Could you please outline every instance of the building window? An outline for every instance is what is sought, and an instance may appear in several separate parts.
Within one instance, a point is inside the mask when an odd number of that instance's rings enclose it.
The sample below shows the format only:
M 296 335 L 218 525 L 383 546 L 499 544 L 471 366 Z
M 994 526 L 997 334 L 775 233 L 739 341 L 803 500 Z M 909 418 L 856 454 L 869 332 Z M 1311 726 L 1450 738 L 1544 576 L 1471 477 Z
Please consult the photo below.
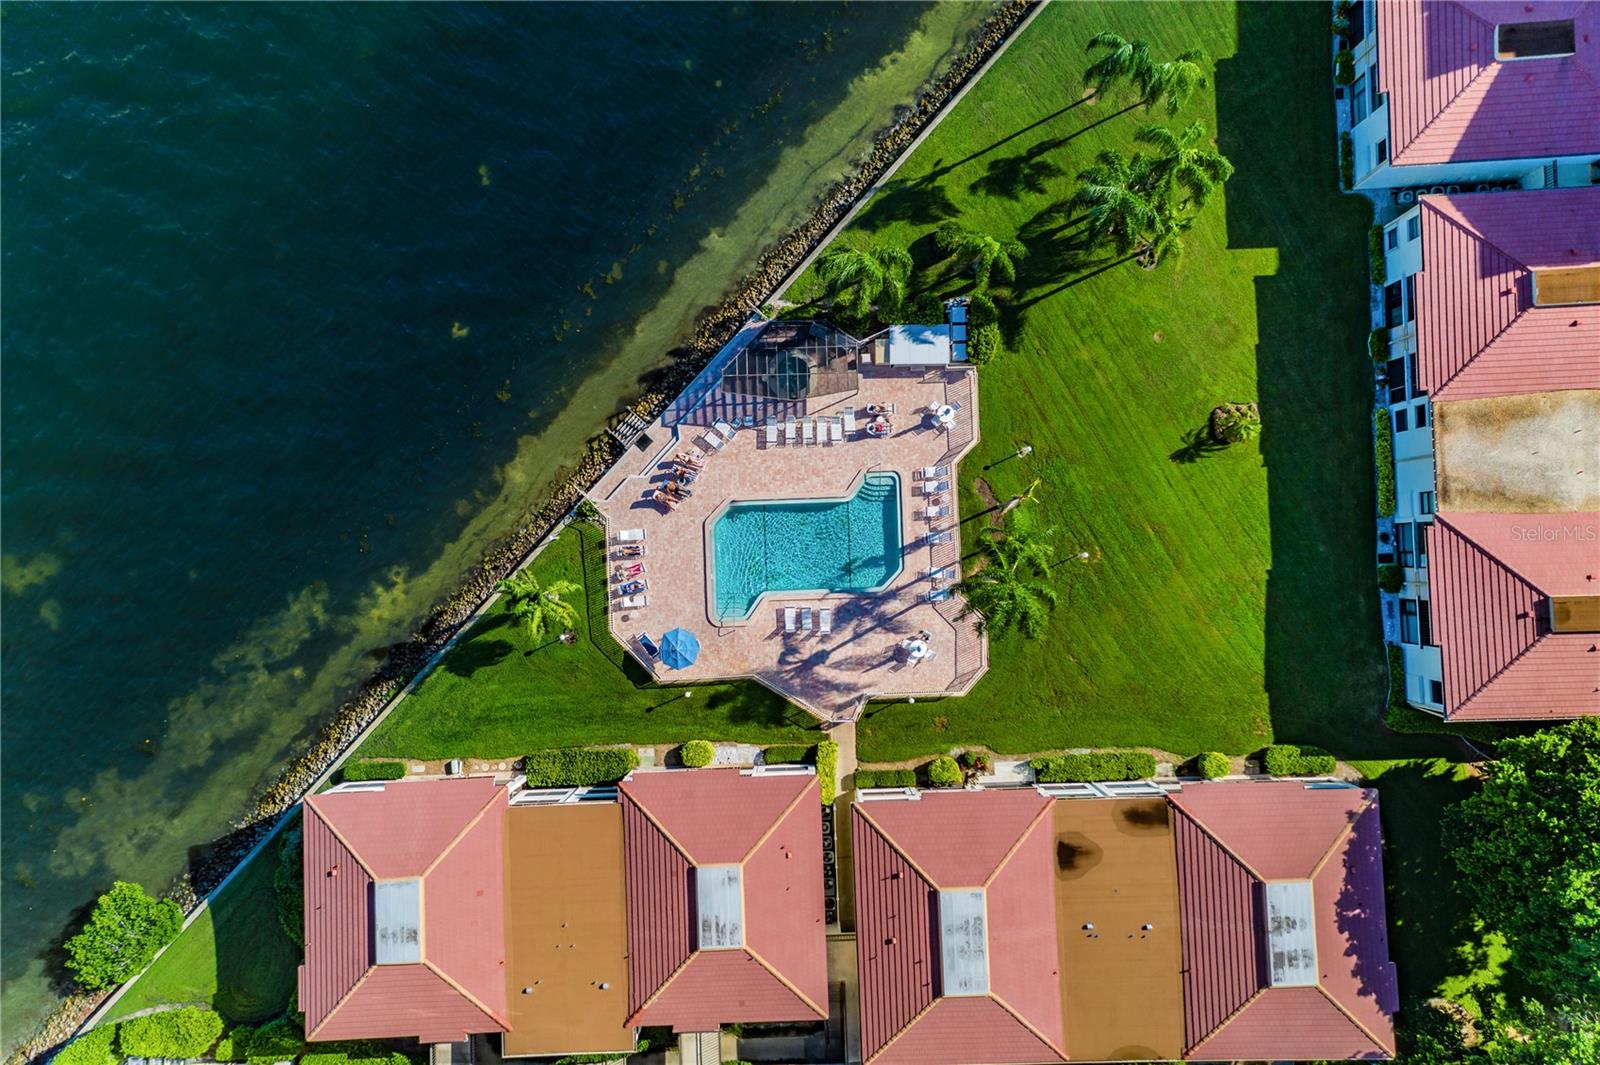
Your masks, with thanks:
M 1385 321 L 1390 328 L 1399 327 L 1403 321 L 1403 287 L 1401 282 L 1397 281 L 1385 287 Z
M 1385 383 L 1388 389 L 1390 404 L 1403 401 L 1406 397 L 1406 361 L 1403 357 L 1389 360 L 1385 372 Z
M 1414 215 L 1407 220 L 1407 241 L 1410 242 L 1416 241 L 1420 236 L 1420 215 Z
M 1575 23 L 1571 19 L 1546 21 L 1498 24 L 1496 38 L 1496 57 L 1501 60 L 1523 59 L 1571 55 L 1575 50 Z
M 1413 423 L 1416 428 L 1424 428 L 1428 423 L 1428 409 L 1426 404 L 1419 404 L 1413 410 Z
M 1348 23 L 1347 37 L 1352 49 L 1363 40 L 1366 32 L 1365 19 L 1365 10 L 1363 0 L 1356 0 L 1348 8 L 1346 16 Z
M 1415 524 L 1416 567 L 1426 569 L 1428 565 L 1427 540 L 1429 524 L 1425 523 Z
M 1399 231 L 1397 226 L 1391 226 L 1386 231 L 1386 250 L 1393 250 L 1398 248 L 1399 242 Z
M 1410 569 L 1415 566 L 1416 558 L 1415 545 L 1416 541 L 1415 532 L 1416 527 L 1410 522 L 1395 524 L 1395 537 L 1397 545 L 1399 564 Z
M 1366 118 L 1369 113 L 1367 106 L 1366 93 L 1366 78 L 1363 74 L 1354 81 L 1352 88 L 1352 125 L 1358 124 Z
M 1425 391 L 1420 388 L 1420 379 L 1418 369 L 1418 354 L 1414 351 L 1408 355 L 1407 360 L 1411 385 L 1411 398 L 1417 398 L 1427 395 Z
M 1405 319 L 1408 322 L 1414 321 L 1416 316 L 1416 298 L 1415 273 L 1404 278 L 1404 288 L 1406 312 Z
M 1428 684 L 1429 700 L 1433 705 L 1444 706 L 1442 681 L 1429 679 Z
M 1420 645 L 1420 628 L 1418 604 L 1417 599 L 1400 599 L 1400 617 L 1401 643 L 1413 645 Z
M 1408 409 L 1405 407 L 1397 407 L 1392 411 L 1393 421 L 1393 428 L 1396 433 L 1404 432 L 1409 429 L 1408 418 Z
M 1432 645 L 1430 600 L 1418 600 L 1419 630 L 1419 641 L 1421 645 L 1428 646 Z
M 1387 139 L 1380 139 L 1377 143 L 1375 147 L 1376 166 L 1382 165 L 1387 162 L 1388 158 Z
M 1417 513 L 1420 515 L 1432 515 L 1434 511 L 1435 492 L 1431 491 L 1418 492 L 1418 502 Z

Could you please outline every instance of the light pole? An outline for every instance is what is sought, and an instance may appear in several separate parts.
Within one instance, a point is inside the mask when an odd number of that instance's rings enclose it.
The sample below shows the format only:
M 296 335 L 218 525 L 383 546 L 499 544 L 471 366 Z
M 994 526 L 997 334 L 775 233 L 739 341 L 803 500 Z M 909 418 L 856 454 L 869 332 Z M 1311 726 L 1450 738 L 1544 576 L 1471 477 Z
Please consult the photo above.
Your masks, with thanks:
M 1033 449 L 1031 445 L 1022 445 L 1015 454 L 1015 457 L 1022 458 L 1032 453 Z

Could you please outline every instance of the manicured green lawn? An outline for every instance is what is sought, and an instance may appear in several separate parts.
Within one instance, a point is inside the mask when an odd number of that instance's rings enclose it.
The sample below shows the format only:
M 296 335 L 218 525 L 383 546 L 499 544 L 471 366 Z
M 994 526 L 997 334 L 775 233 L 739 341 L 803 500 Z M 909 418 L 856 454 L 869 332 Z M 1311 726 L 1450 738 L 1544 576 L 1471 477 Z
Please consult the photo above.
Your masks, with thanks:
M 544 581 L 568 579 L 584 583 L 577 643 L 563 646 L 552 634 L 536 643 L 498 604 L 399 706 L 359 751 L 364 756 L 397 756 L 423 759 L 518 756 L 536 748 L 613 743 L 669 743 L 695 738 L 749 742 L 816 741 L 815 719 L 754 682 L 695 686 L 691 689 L 659 687 L 610 635 L 606 625 L 607 585 L 603 537 L 592 525 L 574 525 L 536 559 L 532 570 Z
M 275 911 L 273 876 L 278 854 L 278 837 L 260 854 L 246 865 L 202 916 L 195 920 L 122 998 L 107 1019 L 116 1020 L 152 1006 L 168 1004 L 206 1004 L 216 1009 L 234 1023 L 256 1022 L 279 1015 L 286 1009 L 294 992 L 301 952 L 282 930 Z
M 1029 252 L 1002 316 L 1008 351 L 981 371 L 981 443 L 960 468 L 967 550 L 990 508 L 1042 478 L 1039 502 L 1022 509 L 1026 521 L 1056 530 L 1061 602 L 1043 639 L 996 638 L 990 673 L 966 699 L 875 705 L 859 728 L 861 758 L 888 762 L 976 742 L 1006 753 L 1075 746 L 1152 745 L 1177 752 L 1253 750 L 1272 739 L 1325 745 L 1347 758 L 1442 753 L 1442 740 L 1386 737 L 1377 730 L 1385 678 L 1373 576 L 1374 516 L 1365 271 L 1367 205 L 1336 193 L 1331 111 L 1322 55 L 1327 46 L 1326 11 L 1302 4 L 1050 4 L 854 223 L 851 239 L 900 243 L 919 261 L 920 285 L 947 296 L 970 286 L 935 250 L 930 231 L 946 217 L 1000 236 L 1020 235 Z M 1153 272 L 1082 255 L 1062 206 L 1078 174 L 1105 147 L 1132 150 L 1135 128 L 1147 120 L 1206 123 L 1238 171 L 1189 236 L 1183 261 Z M 1150 41 L 1158 60 L 1198 44 L 1216 60 L 1214 83 L 1174 119 L 1079 103 L 1086 39 L 1103 28 Z M 1185 439 L 1223 401 L 1259 401 L 1265 429 L 1259 441 L 1183 459 Z M 1025 442 L 1035 451 L 1023 460 L 1009 457 Z M 802 300 L 815 291 L 804 279 L 793 295 Z
M 1442 995 L 1465 1006 L 1474 1014 L 1494 1002 L 1508 976 L 1506 965 L 1509 955 L 1501 935 L 1478 928 L 1455 887 L 1455 870 L 1441 843 L 1440 822 L 1444 808 L 1470 795 L 1477 785 L 1464 764 L 1437 759 L 1361 762 L 1355 765 L 1379 790 L 1385 845 L 1384 858 L 1392 958 L 1398 967 L 1402 1002 Z

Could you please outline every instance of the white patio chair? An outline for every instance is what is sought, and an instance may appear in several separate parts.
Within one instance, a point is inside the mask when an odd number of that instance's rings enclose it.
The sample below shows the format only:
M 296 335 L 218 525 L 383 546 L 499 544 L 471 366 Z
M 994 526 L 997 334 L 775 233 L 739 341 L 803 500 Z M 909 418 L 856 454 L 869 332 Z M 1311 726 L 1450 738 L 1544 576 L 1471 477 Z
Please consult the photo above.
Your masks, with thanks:
M 927 480 L 936 480 L 948 476 L 949 472 L 949 466 L 937 466 L 923 467 L 919 472 L 922 479 Z
M 775 447 L 778 437 L 778 424 L 775 417 L 769 417 L 765 424 L 765 442 L 767 447 Z
M 803 422 L 802 429 L 803 439 L 805 446 L 811 446 L 816 443 L 815 424 L 812 419 L 808 418 Z
M 936 603 L 944 601 L 948 599 L 950 595 L 950 589 L 945 587 L 929 590 L 928 597 L 929 602 Z
M 929 533 L 925 540 L 928 545 L 940 545 L 950 543 L 952 539 L 952 535 L 949 531 L 940 530 Z
M 784 619 L 785 633 L 790 634 L 795 633 L 797 627 L 798 609 L 793 606 L 788 606 L 784 608 Z
M 843 442 L 843 434 L 842 421 L 839 419 L 830 419 L 829 425 L 832 444 L 839 444 Z
M 793 445 L 796 440 L 796 419 L 791 416 L 786 419 L 784 428 L 785 438 L 786 445 Z
M 618 601 L 623 610 L 645 608 L 648 604 L 648 596 L 644 593 L 624 597 Z
M 714 423 L 714 427 L 722 436 L 726 440 L 731 440 L 737 431 L 735 427 L 731 426 L 728 422 L 720 420 Z
M 924 518 L 930 520 L 945 516 L 947 511 L 945 507 L 938 505 L 928 505 L 924 511 Z
M 931 495 L 949 491 L 949 483 L 943 480 L 933 481 L 925 481 L 921 482 L 921 489 L 924 495 Z
M 641 528 L 629 529 L 619 531 L 616 537 L 617 543 L 623 543 L 638 542 L 644 540 L 645 536 L 645 531 Z
M 801 618 L 800 627 L 802 632 L 809 633 L 812 631 L 812 607 L 806 606 L 801 608 Z
M 819 625 L 818 632 L 822 635 L 826 635 L 831 633 L 832 629 L 832 609 L 827 607 L 823 607 L 819 609 L 818 617 Z
M 857 432 L 857 427 L 855 417 L 855 410 L 853 406 L 845 407 L 842 414 L 843 431 L 853 436 Z
M 703 431 L 701 438 L 715 450 L 720 451 L 724 446 L 724 442 L 717 432 L 714 428 L 708 428 Z

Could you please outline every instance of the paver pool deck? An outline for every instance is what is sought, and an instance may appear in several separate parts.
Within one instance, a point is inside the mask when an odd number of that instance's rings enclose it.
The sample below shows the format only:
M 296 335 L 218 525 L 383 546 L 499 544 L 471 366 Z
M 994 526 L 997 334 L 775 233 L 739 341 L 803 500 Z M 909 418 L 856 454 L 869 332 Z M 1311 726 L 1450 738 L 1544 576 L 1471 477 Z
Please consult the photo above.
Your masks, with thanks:
M 870 698 L 964 694 L 987 668 L 987 640 L 975 630 L 975 619 L 956 620 L 963 604 L 956 594 L 939 603 L 929 602 L 929 571 L 961 566 L 961 535 L 954 466 L 977 442 L 977 374 L 968 368 L 902 369 L 863 367 L 858 391 L 807 401 L 805 417 L 835 418 L 849 405 L 856 409 L 858 431 L 838 444 L 785 444 L 781 416 L 777 446 L 767 446 L 764 420 L 743 428 L 718 452 L 700 440 L 711 414 L 669 426 L 667 414 L 648 429 L 649 447 L 624 457 L 590 492 L 608 527 L 612 633 L 664 683 L 692 683 L 739 677 L 755 678 L 824 720 L 851 720 Z M 902 567 L 886 587 L 872 592 L 768 592 L 746 619 L 718 624 L 711 598 L 710 528 L 726 504 L 739 501 L 835 499 L 851 496 L 868 472 L 892 471 L 899 473 Z M 619 530 L 643 529 L 648 605 L 623 610 L 615 576 L 624 562 L 615 542 Z M 697 635 L 701 649 L 696 663 L 680 671 L 647 661 L 636 639 L 643 632 L 658 642 L 665 632 L 680 626 Z M 692 485 L 692 495 L 669 513 L 650 495 L 672 476 L 672 457 L 693 447 L 705 452 L 703 472 Z M 943 517 L 926 521 L 920 469 L 940 465 L 951 467 Z M 872 439 L 862 429 L 868 404 L 894 405 L 892 434 Z M 785 633 L 783 615 L 785 606 L 813 607 L 813 632 Z M 911 665 L 899 644 L 925 630 L 935 656 Z M 960 404 L 953 429 L 940 428 L 923 411 L 931 404 Z M 815 631 L 820 606 L 833 610 L 832 632 L 824 637 Z M 932 546 L 926 541 L 931 530 L 946 530 L 949 542 Z

